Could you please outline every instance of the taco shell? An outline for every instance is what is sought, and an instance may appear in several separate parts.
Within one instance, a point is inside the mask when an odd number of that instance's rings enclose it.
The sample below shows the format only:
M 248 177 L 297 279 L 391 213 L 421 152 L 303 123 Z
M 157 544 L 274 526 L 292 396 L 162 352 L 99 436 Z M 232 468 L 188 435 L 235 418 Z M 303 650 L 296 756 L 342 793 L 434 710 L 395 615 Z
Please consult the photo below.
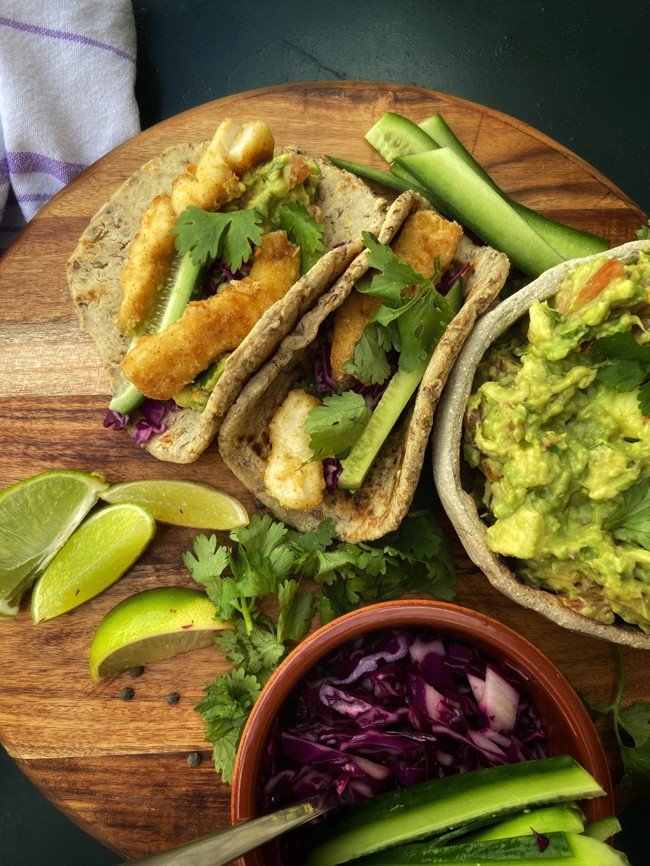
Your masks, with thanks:
M 268 429 L 273 413 L 296 383 L 308 377 L 312 372 L 319 330 L 328 315 L 341 305 L 368 267 L 365 252 L 360 253 L 347 270 L 299 322 L 295 330 L 283 340 L 278 350 L 245 386 L 226 417 L 219 434 L 219 448 L 224 461 L 245 486 L 280 519 L 302 531 L 313 529 L 322 519 L 331 519 L 337 536 L 344 541 L 356 542 L 378 538 L 398 528 L 409 509 L 418 481 L 438 399 L 455 360 L 477 317 L 492 304 L 508 275 L 509 263 L 506 256 L 488 247 L 478 247 L 463 235 L 453 269 L 468 263 L 469 269 L 464 278 L 465 300 L 461 310 L 451 322 L 433 354 L 410 409 L 406 411 L 385 442 L 359 491 L 337 490 L 325 493 L 321 506 L 309 511 L 285 508 L 267 493 L 263 482 L 266 460 L 270 449 Z M 409 214 L 430 205 L 416 193 L 406 191 L 390 207 L 378 238 L 381 243 L 389 244 Z
M 298 321 L 343 272 L 362 248 L 361 234 L 363 230 L 378 231 L 385 218 L 387 202 L 373 193 L 368 186 L 350 173 L 337 168 L 324 159 L 310 157 L 319 165 L 321 171 L 317 203 L 323 215 L 323 241 L 325 252 L 317 263 L 297 281 L 282 299 L 269 308 L 236 350 L 232 352 L 203 412 L 199 414 L 193 409 L 169 410 L 164 418 L 165 432 L 153 435 L 145 445 L 148 451 L 161 460 L 183 463 L 194 461 L 210 443 L 219 429 L 220 423 L 246 381 L 273 352 Z M 114 391 L 120 380 L 120 364 L 130 346 L 131 338 L 120 334 L 116 322 L 121 297 L 120 273 L 127 256 L 129 245 L 138 231 L 143 210 L 155 196 L 170 189 L 174 179 L 197 162 L 208 142 L 172 146 L 137 170 L 113 195 L 93 218 L 81 237 L 68 263 L 68 283 L 81 328 L 94 339 Z

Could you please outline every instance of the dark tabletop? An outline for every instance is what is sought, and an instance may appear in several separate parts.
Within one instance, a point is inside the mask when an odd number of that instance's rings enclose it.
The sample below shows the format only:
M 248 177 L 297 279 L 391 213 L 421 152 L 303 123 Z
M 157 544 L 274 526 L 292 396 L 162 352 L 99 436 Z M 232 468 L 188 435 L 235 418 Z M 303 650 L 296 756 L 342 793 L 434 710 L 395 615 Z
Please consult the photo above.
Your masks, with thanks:
M 289 82 L 323 80 L 374 80 L 421 86 L 471 100 L 518 118 L 569 148 L 607 176 L 646 212 L 650 212 L 650 113 L 648 109 L 647 55 L 650 38 L 650 4 L 645 0 L 467 0 L 327 0 L 319 3 L 305 0 L 133 0 L 138 37 L 137 93 L 143 128 L 197 105 L 237 92 Z M 0 863 L 4 866 L 77 866 L 114 866 L 119 860 L 50 805 L 0 748 Z M 635 866 L 648 862 L 642 853 L 640 827 L 650 801 L 644 798 L 633 803 L 622 816 L 624 831 L 616 840 Z

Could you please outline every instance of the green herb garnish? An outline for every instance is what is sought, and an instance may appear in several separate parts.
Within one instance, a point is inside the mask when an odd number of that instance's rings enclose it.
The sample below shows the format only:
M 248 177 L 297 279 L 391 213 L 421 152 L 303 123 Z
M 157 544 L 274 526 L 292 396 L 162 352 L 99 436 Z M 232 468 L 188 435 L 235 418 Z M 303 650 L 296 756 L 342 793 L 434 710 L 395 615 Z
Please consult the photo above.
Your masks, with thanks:
M 205 686 L 205 697 L 196 706 L 206 724 L 206 738 L 214 744 L 215 767 L 227 784 L 231 781 L 236 750 L 246 719 L 264 683 L 290 648 L 305 636 L 317 612 L 324 623 L 353 609 L 362 601 L 382 601 L 400 597 L 407 591 L 427 592 L 448 600 L 453 598 L 455 578 L 453 562 L 444 535 L 428 512 L 417 512 L 403 520 L 401 531 L 375 542 L 355 544 L 335 542 L 331 521 L 324 521 L 309 533 L 298 533 L 269 515 L 253 516 L 248 526 L 229 533 L 234 546 L 218 545 L 216 536 L 197 535 L 191 552 L 184 553 L 183 560 L 195 580 L 203 586 L 215 606 L 215 617 L 232 622 L 233 630 L 223 630 L 215 640 L 234 668 Z M 312 584 L 305 590 L 301 578 L 311 578 Z M 268 608 L 278 609 L 275 615 L 269 614 Z
M 254 210 L 250 209 L 228 212 L 211 212 L 202 210 L 194 206 L 190 206 L 179 215 L 175 228 L 170 229 L 172 233 L 177 235 L 175 243 L 177 252 L 181 255 L 191 253 L 193 265 L 201 265 L 218 259 L 224 259 L 228 267 L 235 273 L 251 256 L 251 245 L 260 244 L 262 237 L 262 217 Z
M 379 271 L 371 281 L 356 285 L 359 291 L 381 298 L 383 302 L 371 320 L 355 347 L 353 359 L 344 365 L 344 370 L 365 382 L 382 383 L 390 376 L 390 368 L 385 354 L 393 347 L 399 354 L 399 368 L 411 372 L 429 358 L 445 329 L 457 311 L 452 303 L 434 288 L 441 274 L 437 266 L 432 277 L 427 278 L 399 259 L 388 246 L 379 243 L 371 233 L 363 232 L 363 238 L 369 252 L 368 266 Z M 407 295 L 404 290 L 411 287 L 413 292 Z
M 639 408 L 644 416 L 650 416 L 650 346 L 638 342 L 630 332 L 622 332 L 607 336 L 595 341 L 588 350 L 590 356 L 595 362 L 604 364 L 598 370 L 597 379 L 606 387 L 619 392 L 632 391 L 639 387 Z
M 615 512 L 604 524 L 604 528 L 612 533 L 617 539 L 639 545 L 650 551 L 650 480 L 640 480 L 622 493 Z
M 314 453 L 312 460 L 322 460 L 329 457 L 342 457 L 356 442 L 372 414 L 371 410 L 366 404 L 363 396 L 353 391 L 346 391 L 341 394 L 322 397 L 322 405 L 314 407 L 309 413 L 305 422 L 305 431 L 310 437 L 310 447 Z
M 279 210 L 279 227 L 285 231 L 289 240 L 300 248 L 301 254 L 301 273 L 304 273 L 312 267 L 319 258 L 324 248 L 322 240 L 323 227 L 307 210 L 300 202 L 285 202 Z

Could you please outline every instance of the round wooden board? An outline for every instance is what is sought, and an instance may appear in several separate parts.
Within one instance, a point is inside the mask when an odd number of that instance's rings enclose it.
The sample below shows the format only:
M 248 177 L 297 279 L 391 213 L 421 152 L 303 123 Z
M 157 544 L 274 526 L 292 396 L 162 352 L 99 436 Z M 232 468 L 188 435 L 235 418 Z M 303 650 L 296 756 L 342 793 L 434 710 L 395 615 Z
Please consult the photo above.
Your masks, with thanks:
M 208 139 L 224 115 L 239 120 L 266 118 L 279 142 L 300 145 L 315 154 L 329 154 L 382 166 L 362 135 L 385 110 L 396 111 L 418 121 L 438 110 L 495 180 L 515 199 L 563 222 L 604 235 L 615 245 L 631 239 L 647 216 L 615 186 L 578 157 L 526 125 L 490 109 L 421 88 L 364 82 L 319 82 L 252 91 L 199 106 L 143 132 L 91 166 L 54 198 L 26 228 L 0 262 L 0 386 L 3 422 L 0 428 L 0 488 L 44 470 L 70 468 L 102 471 L 111 482 L 158 477 L 207 481 L 239 497 L 252 513 L 253 500 L 224 467 L 214 448 L 188 467 L 157 462 L 124 435 L 101 427 L 109 387 L 91 340 L 79 332 L 66 284 L 65 263 L 92 215 L 131 172 L 170 144 Z M 104 594 L 59 619 L 33 627 L 26 603 L 16 619 L 1 622 L 0 739 L 10 754 L 46 795 L 76 822 L 123 857 L 138 858 L 229 825 L 229 789 L 214 773 L 200 718 L 192 707 L 203 694 L 203 685 L 226 668 L 215 647 L 151 665 L 135 680 L 127 673 L 94 686 L 88 676 L 87 655 L 92 636 L 103 615 L 121 599 L 139 590 L 159 585 L 192 585 L 180 556 L 191 546 L 195 531 L 161 526 L 151 548 L 131 572 Z M 617 652 L 614 646 L 567 632 L 497 594 L 453 542 L 459 576 L 457 602 L 484 611 L 517 629 L 546 653 L 589 700 L 609 700 L 614 688 Z M 627 673 L 626 700 L 650 698 L 650 655 L 626 649 Z M 619 769 L 612 734 L 604 724 L 601 730 L 615 778 Z M 205 758 L 199 767 L 189 767 L 186 758 L 194 750 Z M 135 689 L 132 701 L 120 701 L 120 690 L 127 685 Z M 166 695 L 174 691 L 181 695 L 178 704 L 167 704 Z

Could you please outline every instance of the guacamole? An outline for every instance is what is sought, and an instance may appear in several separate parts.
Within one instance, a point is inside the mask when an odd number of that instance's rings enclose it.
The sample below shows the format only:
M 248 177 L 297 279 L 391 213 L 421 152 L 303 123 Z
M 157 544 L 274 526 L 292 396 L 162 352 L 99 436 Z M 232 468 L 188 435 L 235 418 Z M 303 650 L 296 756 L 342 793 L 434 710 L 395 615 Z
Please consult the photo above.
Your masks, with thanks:
M 517 558 L 512 568 L 525 584 L 554 592 L 569 608 L 600 622 L 610 624 L 618 617 L 650 634 L 650 550 L 612 528 L 630 489 L 642 490 L 650 476 L 650 420 L 640 409 L 638 387 L 632 382 L 601 375 L 614 361 L 594 352 L 596 341 L 617 334 L 631 334 L 638 344 L 650 343 L 650 257 L 643 254 L 630 266 L 605 257 L 581 264 L 566 277 L 551 300 L 533 303 L 527 316 L 487 352 L 479 367 L 465 415 L 464 456 L 470 466 L 481 469 L 484 479 L 479 495 L 490 549 L 504 556 Z

